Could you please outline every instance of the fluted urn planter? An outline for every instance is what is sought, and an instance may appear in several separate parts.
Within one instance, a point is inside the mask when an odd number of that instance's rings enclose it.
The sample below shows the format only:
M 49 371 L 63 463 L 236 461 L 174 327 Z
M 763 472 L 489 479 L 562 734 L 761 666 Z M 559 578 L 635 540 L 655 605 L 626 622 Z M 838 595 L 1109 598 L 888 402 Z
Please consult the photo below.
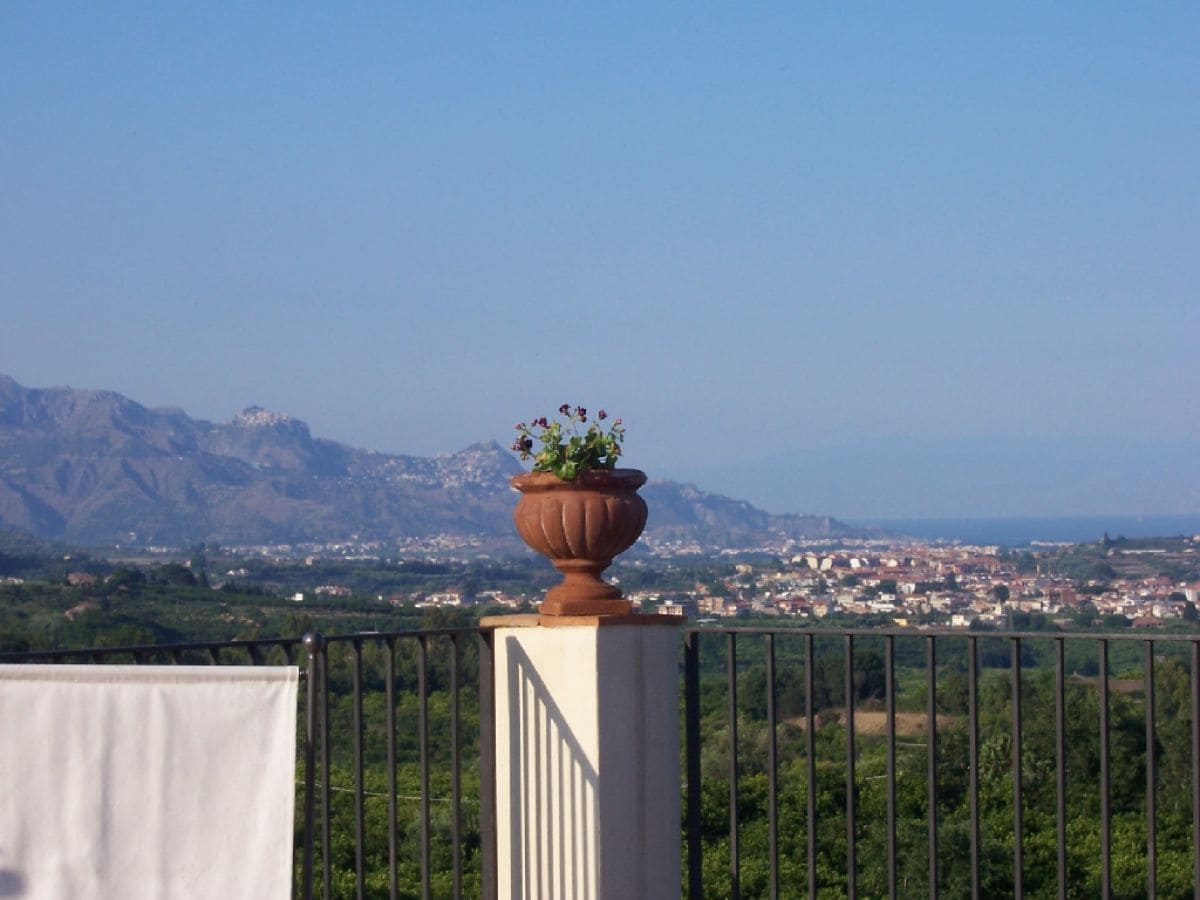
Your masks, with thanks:
M 543 615 L 597 615 L 628 614 L 632 603 L 623 599 L 619 590 L 599 577 L 613 559 L 636 541 L 645 527 L 648 507 L 636 491 L 646 482 L 646 474 L 636 469 L 593 469 L 568 482 L 544 471 L 513 476 L 511 485 L 522 493 L 513 515 L 518 533 L 533 550 L 549 558 L 564 579 L 548 591 L 540 610 Z

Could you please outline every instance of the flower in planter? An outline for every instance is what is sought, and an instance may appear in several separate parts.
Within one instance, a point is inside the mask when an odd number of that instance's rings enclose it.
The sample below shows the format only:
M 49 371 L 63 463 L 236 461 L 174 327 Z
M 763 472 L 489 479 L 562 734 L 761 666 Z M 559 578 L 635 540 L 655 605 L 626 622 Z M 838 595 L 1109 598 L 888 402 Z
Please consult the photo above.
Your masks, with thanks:
M 551 472 L 563 480 L 573 480 L 591 469 L 613 469 L 620 454 L 625 430 L 619 417 L 606 426 L 600 424 L 608 419 L 607 411 L 600 409 L 590 423 L 586 407 L 563 404 L 558 411 L 565 421 L 551 420 L 544 416 L 532 419 L 529 423 L 521 422 L 515 426 L 518 436 L 510 447 L 523 460 L 534 459 L 533 472 Z

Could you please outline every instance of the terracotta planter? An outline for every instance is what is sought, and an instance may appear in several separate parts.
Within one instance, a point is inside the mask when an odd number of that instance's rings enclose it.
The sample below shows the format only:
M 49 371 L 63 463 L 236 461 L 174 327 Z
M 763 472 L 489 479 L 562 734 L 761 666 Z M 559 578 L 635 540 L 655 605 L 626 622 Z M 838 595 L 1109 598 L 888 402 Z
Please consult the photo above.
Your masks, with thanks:
M 573 481 L 563 481 L 551 473 L 528 473 L 512 477 L 511 483 L 522 495 L 514 511 L 514 523 L 523 540 L 537 552 L 549 558 L 565 579 L 548 591 L 540 610 L 543 615 L 587 615 L 628 614 L 632 607 L 617 588 L 603 581 L 600 576 L 616 556 L 636 542 L 646 524 L 647 504 L 636 492 L 646 481 L 646 474 L 634 469 L 591 470 Z

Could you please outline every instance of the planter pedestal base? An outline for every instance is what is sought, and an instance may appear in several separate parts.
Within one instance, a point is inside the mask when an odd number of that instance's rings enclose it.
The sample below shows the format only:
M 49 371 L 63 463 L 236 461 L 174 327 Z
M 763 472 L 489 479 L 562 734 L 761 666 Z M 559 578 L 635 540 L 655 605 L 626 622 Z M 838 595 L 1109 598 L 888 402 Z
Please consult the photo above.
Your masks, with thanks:
M 632 611 L 632 602 L 621 599 L 575 599 L 557 600 L 548 597 L 539 607 L 540 615 L 583 616 L 614 615 L 629 615 Z
M 548 590 L 539 609 L 541 615 L 565 615 L 582 616 L 609 615 L 626 615 L 632 612 L 632 603 L 624 599 L 620 590 L 600 579 L 600 573 L 609 561 L 599 564 L 582 560 L 554 560 L 555 568 L 564 575 L 563 581 Z

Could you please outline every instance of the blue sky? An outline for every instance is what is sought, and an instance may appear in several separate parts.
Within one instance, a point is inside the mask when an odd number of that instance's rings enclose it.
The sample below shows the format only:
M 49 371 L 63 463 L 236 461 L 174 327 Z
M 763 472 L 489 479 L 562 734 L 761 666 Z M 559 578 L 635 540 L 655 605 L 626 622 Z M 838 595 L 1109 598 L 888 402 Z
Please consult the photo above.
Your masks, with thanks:
M 1120 493 L 1048 490 L 1071 472 L 1056 461 L 1054 482 L 1018 509 L 938 477 L 938 465 L 894 471 L 909 493 L 885 495 L 829 462 L 845 457 L 870 470 L 894 445 L 921 446 L 962 468 L 964 445 L 1024 441 L 1036 475 L 1037 446 L 1065 447 L 1066 459 L 1115 436 L 1171 446 L 1200 446 L 1200 165 L 1200 5 L 1188 4 L 933 4 L 910 10 L 847 5 L 519 4 L 467 9 L 436 5 L 3 4 L 0 10 L 0 287 L 0 370 L 28 386 L 102 387 L 220 421 L 253 402 L 306 419 L 315 434 L 378 450 L 433 455 L 490 437 L 508 443 L 513 422 L 574 402 L 608 409 L 628 422 L 627 459 L 657 476 L 689 475 L 778 508 L 860 515 L 907 515 L 916 497 L 937 494 L 921 514 L 1200 511 L 1200 473 L 1184 461 L 1143 475 L 1145 494 L 1128 490 L 1129 452 L 1121 450 Z M 784 494 L 767 479 L 795 459 Z

